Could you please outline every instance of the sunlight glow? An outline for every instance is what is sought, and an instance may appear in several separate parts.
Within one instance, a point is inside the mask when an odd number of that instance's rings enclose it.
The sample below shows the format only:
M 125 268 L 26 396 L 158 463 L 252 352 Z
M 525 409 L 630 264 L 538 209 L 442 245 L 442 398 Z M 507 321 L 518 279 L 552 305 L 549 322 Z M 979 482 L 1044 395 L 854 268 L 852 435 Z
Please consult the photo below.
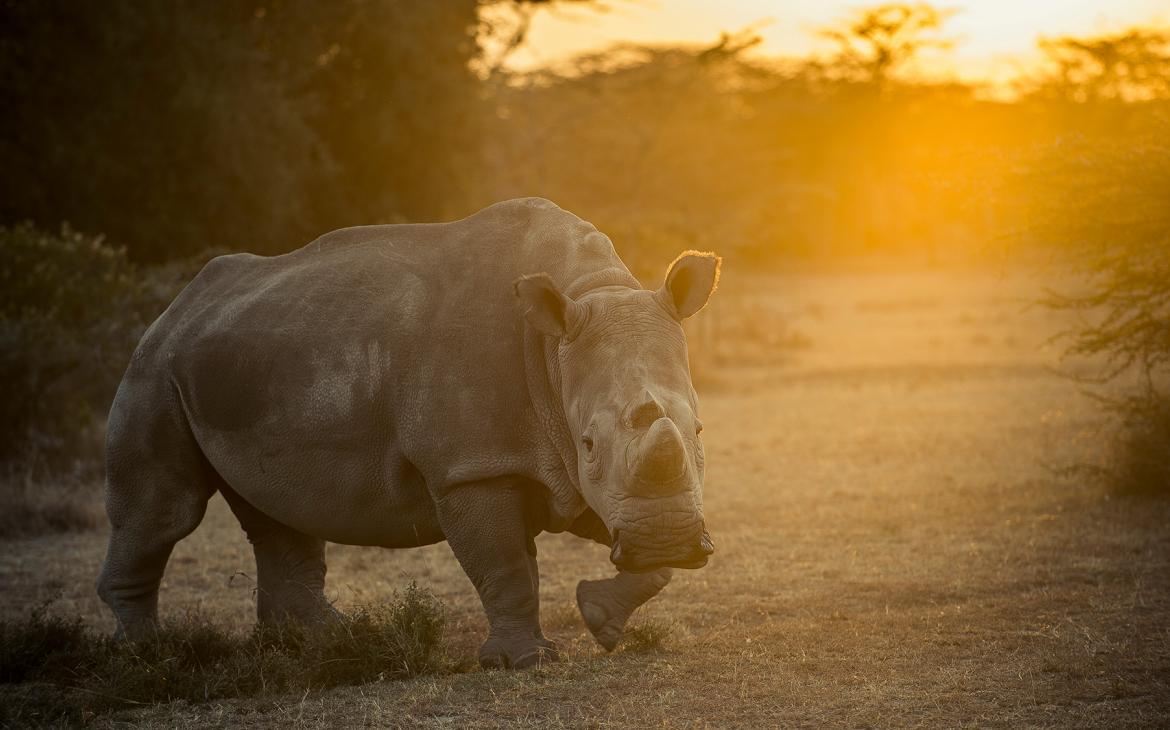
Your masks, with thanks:
M 540 13 L 534 18 L 526 46 L 509 59 L 509 66 L 520 71 L 567 60 L 577 54 L 594 51 L 619 42 L 654 44 L 702 44 L 714 42 L 722 31 L 734 32 L 752 26 L 764 40 L 756 52 L 766 56 L 796 56 L 826 52 L 831 46 L 817 35 L 817 30 L 846 18 L 857 8 L 877 4 L 846 0 L 825 0 L 813 3 L 790 0 L 726 0 L 720 3 L 701 0 L 611 0 L 603 13 L 588 9 L 562 9 Z M 979 0 L 972 2 L 938 4 L 958 11 L 946 24 L 946 35 L 957 42 L 953 50 L 934 55 L 921 71 L 928 75 L 953 74 L 968 80 L 980 79 L 1001 80 L 1034 62 L 1036 41 L 1039 36 L 1109 32 L 1135 25 L 1170 23 L 1170 9 L 1163 0 L 1030 0 Z

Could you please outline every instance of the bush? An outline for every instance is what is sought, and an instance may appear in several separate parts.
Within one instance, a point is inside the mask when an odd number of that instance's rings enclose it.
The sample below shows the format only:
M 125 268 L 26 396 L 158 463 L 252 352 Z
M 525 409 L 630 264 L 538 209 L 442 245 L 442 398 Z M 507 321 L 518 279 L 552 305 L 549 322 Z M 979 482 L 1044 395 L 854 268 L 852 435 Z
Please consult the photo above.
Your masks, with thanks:
M 74 723 L 90 716 L 139 705 L 183 700 L 194 702 L 285 693 L 411 677 L 447 669 L 441 640 L 445 621 L 442 605 L 431 593 L 412 584 L 387 607 L 367 607 L 326 626 L 311 629 L 297 624 L 257 627 L 250 635 L 233 635 L 198 614 L 165 625 L 149 640 L 125 643 L 97 635 L 78 620 L 54 617 L 43 604 L 22 621 L 0 623 L 0 686 L 0 712 L 0 725 L 11 726 L 66 720 Z
M 47 611 L 49 604 L 45 603 L 34 609 L 26 620 L 14 623 L 0 622 L 0 684 L 18 683 L 46 676 L 56 676 L 92 664 L 96 655 L 97 644 L 80 619 L 68 619 L 49 615 Z
M 1153 390 L 1114 401 L 1109 405 L 1116 417 L 1117 428 L 1108 461 L 1101 472 L 1115 491 L 1121 494 L 1138 495 L 1170 495 L 1170 395 Z
M 0 379 L 6 386 L 5 398 L 0 399 L 0 462 L 23 461 L 27 469 L 58 468 L 69 461 L 98 462 L 105 413 L 132 350 L 148 323 L 164 308 L 178 288 L 163 275 L 173 271 L 160 269 L 156 276 L 146 276 L 128 261 L 124 250 L 109 245 L 100 237 L 88 237 L 65 226 L 54 235 L 25 224 L 0 230 Z

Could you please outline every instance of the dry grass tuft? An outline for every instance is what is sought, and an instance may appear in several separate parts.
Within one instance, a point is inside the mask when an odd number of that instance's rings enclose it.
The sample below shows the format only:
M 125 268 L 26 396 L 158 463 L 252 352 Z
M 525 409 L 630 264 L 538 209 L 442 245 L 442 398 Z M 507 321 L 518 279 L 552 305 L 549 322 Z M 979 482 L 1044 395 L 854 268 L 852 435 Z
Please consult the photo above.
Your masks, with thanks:
M 0 539 L 13 539 L 94 529 L 103 524 L 105 517 L 101 503 L 101 488 L 91 481 L 77 476 L 66 476 L 50 480 L 37 478 L 30 472 L 8 474 L 0 478 L 0 503 L 5 506 L 0 512 Z
M 621 641 L 623 650 L 631 652 L 651 652 L 663 650 L 665 641 L 673 634 L 673 625 L 663 621 L 644 621 L 638 625 L 627 629 Z
M 261 696 L 411 677 L 447 669 L 442 640 L 445 619 L 442 605 L 431 593 L 412 584 L 387 607 L 363 608 L 324 628 L 311 630 L 292 624 L 257 629 L 247 636 L 226 631 L 203 616 L 193 615 L 163 626 L 149 641 L 123 642 L 96 635 L 79 620 L 52 616 L 43 604 L 23 620 L 0 623 L 0 683 L 7 685 L 0 694 L 0 726 L 18 726 L 56 722 L 80 723 L 95 715 L 136 706 L 183 700 L 198 703 L 216 699 Z

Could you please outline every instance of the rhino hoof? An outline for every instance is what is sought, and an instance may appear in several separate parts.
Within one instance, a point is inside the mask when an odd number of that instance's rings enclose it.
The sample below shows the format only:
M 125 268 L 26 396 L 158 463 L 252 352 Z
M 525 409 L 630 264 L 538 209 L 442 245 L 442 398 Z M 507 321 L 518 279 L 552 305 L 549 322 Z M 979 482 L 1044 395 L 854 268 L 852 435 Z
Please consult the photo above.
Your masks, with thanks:
M 479 663 L 483 669 L 524 669 L 538 667 L 559 660 L 560 653 L 556 643 L 546 639 L 538 639 L 526 646 L 516 645 L 507 646 L 501 641 L 489 639 L 480 650 Z
M 577 587 L 576 597 L 579 610 L 588 629 L 601 646 L 608 652 L 613 652 L 623 635 L 626 617 L 611 616 L 603 604 L 606 598 L 602 585 L 603 581 L 580 581 Z

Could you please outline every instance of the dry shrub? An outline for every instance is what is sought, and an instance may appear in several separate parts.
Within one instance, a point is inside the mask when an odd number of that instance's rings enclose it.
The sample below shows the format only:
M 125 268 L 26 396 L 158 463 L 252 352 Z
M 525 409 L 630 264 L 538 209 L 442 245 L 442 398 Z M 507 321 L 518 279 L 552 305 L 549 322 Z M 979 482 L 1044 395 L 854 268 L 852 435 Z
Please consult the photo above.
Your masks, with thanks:
M 1170 495 L 1170 396 L 1155 390 L 1144 395 L 1132 397 L 1113 403 L 1111 407 L 1117 414 L 1119 421 L 1110 461 L 1104 473 L 1115 491 L 1122 494 L 1139 495 Z
M 441 603 L 431 593 L 412 584 L 388 606 L 363 608 L 323 627 L 310 629 L 296 624 L 261 627 L 246 635 L 226 631 L 203 616 L 193 615 L 163 625 L 150 639 L 134 642 L 117 641 L 94 633 L 78 619 L 51 616 L 44 604 L 22 620 L 0 624 L 0 726 L 83 721 L 91 716 L 141 705 L 175 701 L 204 702 L 216 699 L 271 695 L 402 678 L 447 670 L 442 639 L 445 619 Z

